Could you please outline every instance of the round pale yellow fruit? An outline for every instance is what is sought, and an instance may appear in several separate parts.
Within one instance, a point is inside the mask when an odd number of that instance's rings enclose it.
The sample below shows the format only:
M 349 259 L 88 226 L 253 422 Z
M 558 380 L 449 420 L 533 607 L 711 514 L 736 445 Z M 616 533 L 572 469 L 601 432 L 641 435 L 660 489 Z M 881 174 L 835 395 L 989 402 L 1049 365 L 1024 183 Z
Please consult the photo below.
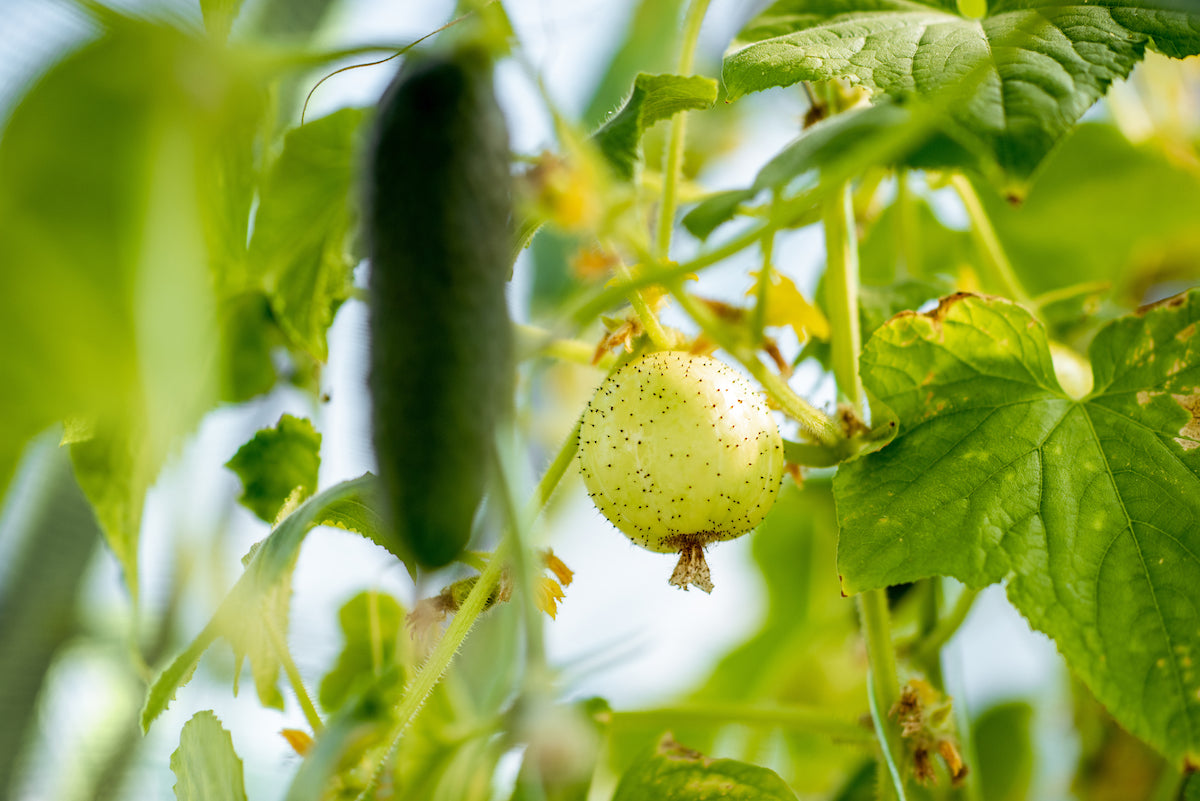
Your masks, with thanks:
M 736 538 L 757 526 L 766 516 L 778 493 L 784 468 L 783 446 L 779 431 L 762 395 L 740 374 L 712 357 L 665 351 L 642 356 L 613 373 L 597 391 L 583 417 L 580 438 L 580 467 L 585 484 L 599 511 L 636 544 L 654 552 L 678 552 L 682 556 L 670 582 L 685 589 L 691 584 L 710 592 L 712 585 L 702 551 L 709 543 Z

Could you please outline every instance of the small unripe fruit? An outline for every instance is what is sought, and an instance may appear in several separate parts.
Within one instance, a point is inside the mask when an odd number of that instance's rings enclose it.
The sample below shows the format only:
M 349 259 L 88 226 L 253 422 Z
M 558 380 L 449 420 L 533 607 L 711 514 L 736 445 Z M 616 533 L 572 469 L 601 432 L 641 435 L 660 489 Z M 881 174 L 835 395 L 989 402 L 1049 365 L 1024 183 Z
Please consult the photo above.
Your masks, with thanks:
M 703 551 L 709 543 L 737 538 L 761 522 L 777 498 L 784 467 L 783 447 L 778 428 L 762 396 L 739 373 L 711 357 L 666 351 L 639 357 L 611 375 L 597 391 L 583 417 L 580 438 L 580 466 L 585 485 L 600 511 L 633 542 L 651 551 L 681 554 L 670 583 L 685 589 L 691 584 L 709 593 L 713 589 Z

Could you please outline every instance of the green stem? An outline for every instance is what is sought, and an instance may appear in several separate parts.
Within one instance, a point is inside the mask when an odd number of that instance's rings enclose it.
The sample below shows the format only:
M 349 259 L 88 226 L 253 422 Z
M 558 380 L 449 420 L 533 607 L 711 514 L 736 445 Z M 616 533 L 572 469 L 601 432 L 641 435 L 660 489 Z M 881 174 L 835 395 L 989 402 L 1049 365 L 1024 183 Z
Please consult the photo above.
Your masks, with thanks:
M 830 327 L 833 334 L 831 343 L 833 372 L 839 389 L 852 406 L 857 416 L 862 417 L 862 391 L 858 365 L 862 342 L 858 300 L 859 270 L 857 241 L 850 185 L 845 184 L 829 197 L 824 206 L 824 229 L 827 258 L 826 281 Z
M 892 745 L 894 738 L 884 734 L 890 724 L 890 720 L 880 711 L 881 705 L 874 692 L 869 691 L 868 698 L 872 720 L 879 737 L 883 767 L 877 780 L 877 797 L 881 799 L 895 799 L 899 801 L 906 801 L 905 782 L 900 769 L 901 763 L 896 749 Z M 872 669 L 868 668 L 867 677 L 869 685 L 874 685 L 874 675 Z M 890 780 L 890 785 L 886 780 Z
M 755 350 L 739 342 L 735 334 L 723 323 L 685 291 L 677 279 L 667 284 L 668 289 L 681 307 L 717 345 L 737 359 L 778 403 L 784 412 L 800 423 L 803 428 L 821 443 L 830 447 L 840 445 L 845 438 L 837 424 L 794 392 L 783 377 L 767 368 L 758 358 Z
M 757 343 L 763 340 L 767 314 L 767 307 L 772 277 L 772 263 L 775 231 L 771 230 L 764 234 L 762 242 L 762 258 L 760 270 L 756 284 L 756 298 L 751 317 L 750 323 L 752 341 Z M 777 193 L 772 202 L 772 208 L 777 201 Z
M 578 449 L 582 420 L 582 414 L 576 421 L 560 449 L 540 480 L 535 490 L 533 502 L 535 511 L 539 511 L 544 508 L 571 464 Z
M 669 350 L 673 344 L 671 339 L 659 321 L 655 312 L 650 306 L 640 289 L 631 289 L 628 298 L 643 328 L 657 350 Z M 628 281 L 633 277 L 627 266 L 622 265 L 615 271 L 619 280 Z
M 840 742 L 868 744 L 874 742 L 874 733 L 861 723 L 830 713 L 824 709 L 797 705 L 775 706 L 728 703 L 706 703 L 635 711 L 615 711 L 609 714 L 609 722 L 612 727 L 643 728 L 671 728 L 677 726 L 716 726 L 735 724 L 786 729 L 792 731 L 821 734 Z
M 769 231 L 778 229 L 781 225 L 775 220 L 768 220 L 722 245 L 687 262 L 676 264 L 661 262 L 652 265 L 646 264 L 628 280 L 614 281 L 598 292 L 569 316 L 578 324 L 583 324 L 625 299 L 630 290 L 657 284 L 665 284 L 704 269 L 761 242 L 763 235 Z
M 678 183 L 683 164 L 686 138 L 687 111 L 672 117 L 668 144 L 663 171 L 663 187 L 658 220 L 656 243 L 656 254 L 661 260 L 668 257 L 674 225 Z M 692 0 L 685 19 L 683 36 L 677 72 L 681 75 L 690 75 L 693 70 L 696 46 L 702 22 L 710 0 Z
M 964 175 L 957 174 L 950 177 L 950 182 L 961 199 L 971 224 L 972 235 L 983 257 L 992 279 L 1008 297 L 1021 304 L 1029 304 L 1029 297 L 1017 278 L 1000 242 L 989 217 L 974 187 Z
M 510 540 L 506 537 L 496 549 L 487 567 L 473 587 L 432 652 L 405 690 L 403 698 L 395 710 L 394 723 L 387 736 L 388 747 L 380 756 L 373 767 L 369 784 L 358 797 L 358 801 L 364 801 L 372 797 L 384 766 L 396 751 L 403 734 L 446 671 L 455 654 L 485 607 L 488 598 L 498 583 L 511 546 Z
M 863 632 L 866 643 L 869 667 L 868 674 L 868 695 L 879 744 L 891 777 L 896 797 L 901 801 L 905 799 L 904 763 L 899 731 L 888 715 L 900 697 L 897 668 L 891 638 L 889 613 L 886 591 L 881 589 L 864 592 L 857 597 Z
M 979 593 L 980 589 L 964 588 L 959 595 L 952 610 L 941 619 L 933 630 L 911 642 L 902 643 L 900 648 L 910 654 L 911 658 L 920 663 L 926 663 L 938 656 L 941 650 L 954 635 L 968 616 Z
M 504 516 L 510 533 L 514 575 L 525 623 L 526 647 L 526 682 L 540 686 L 546 674 L 543 622 L 536 601 L 536 569 L 532 562 L 532 545 L 529 539 L 531 514 L 522 514 L 519 502 L 514 494 L 512 478 L 516 473 L 515 465 L 517 460 L 514 445 L 514 431 L 497 438 L 495 451 L 496 483 Z
M 857 240 L 850 190 L 848 182 L 831 193 L 823 208 L 827 262 L 826 280 L 831 331 L 833 367 L 839 390 L 861 418 L 863 410 L 863 396 L 859 371 L 861 344 L 858 297 L 859 278 Z M 886 589 L 866 591 L 857 597 L 869 663 L 868 693 L 877 736 L 898 798 L 904 800 L 903 760 L 899 732 L 888 716 L 900 694 L 897 668 L 890 627 L 890 619 Z
M 518 339 L 518 352 L 525 358 L 542 355 L 585 366 L 593 366 L 605 370 L 610 370 L 615 360 L 611 354 L 604 354 L 598 361 L 594 361 L 596 350 L 595 346 L 576 339 L 558 338 L 550 331 L 535 326 L 517 323 L 513 326 Z
M 920 596 L 919 621 L 919 629 L 923 642 L 938 628 L 942 599 L 942 581 L 940 577 L 935 576 L 923 580 L 919 585 Z M 931 684 L 940 692 L 945 692 L 945 686 L 939 649 L 934 651 L 919 662 Z
M 899 213 L 899 223 L 896 227 L 897 248 L 902 257 L 908 277 L 918 275 L 920 270 L 921 252 L 916 210 L 908 180 L 908 171 L 900 168 L 897 172 L 897 189 L 896 206 Z
M 315 736 L 323 729 L 323 723 L 305 687 L 301 676 L 293 660 L 284 637 L 272 619 L 268 616 L 264 620 L 267 633 L 277 657 L 282 665 L 308 723 Z

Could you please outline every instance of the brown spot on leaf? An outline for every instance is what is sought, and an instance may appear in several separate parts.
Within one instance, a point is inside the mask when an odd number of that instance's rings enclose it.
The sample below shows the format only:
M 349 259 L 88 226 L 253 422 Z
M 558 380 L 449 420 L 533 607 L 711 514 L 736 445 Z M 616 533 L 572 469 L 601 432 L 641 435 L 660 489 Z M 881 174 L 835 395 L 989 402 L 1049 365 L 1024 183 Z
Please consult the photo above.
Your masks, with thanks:
M 1135 310 L 1135 314 L 1140 317 L 1145 315 L 1150 312 L 1160 309 L 1174 309 L 1183 306 L 1187 301 L 1187 297 L 1186 293 L 1182 293 L 1148 304 L 1144 305 Z
M 1186 342 L 1196 335 L 1197 323 L 1193 322 L 1178 332 L 1175 336 L 1176 341 Z
M 667 732 L 661 738 L 656 749 L 657 754 L 666 758 L 681 761 L 698 762 L 706 766 L 714 761 L 704 756 L 701 752 L 686 747 L 675 740 L 671 732 Z
M 1176 442 L 1185 450 L 1192 450 L 1200 448 L 1200 394 L 1184 395 L 1172 394 L 1172 398 L 1190 415 L 1190 419 L 1179 431 L 1180 437 L 1176 438 Z
M 1153 398 L 1162 395 L 1162 392 L 1155 392 L 1143 390 L 1138 392 L 1136 395 L 1136 401 L 1141 406 L 1147 406 Z

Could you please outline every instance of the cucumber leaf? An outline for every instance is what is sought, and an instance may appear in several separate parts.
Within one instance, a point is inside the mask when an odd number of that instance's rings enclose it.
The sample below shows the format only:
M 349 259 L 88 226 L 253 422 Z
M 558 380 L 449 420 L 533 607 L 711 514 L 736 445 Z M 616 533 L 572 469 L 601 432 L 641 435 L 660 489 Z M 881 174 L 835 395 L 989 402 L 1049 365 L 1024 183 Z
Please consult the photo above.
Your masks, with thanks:
M 895 97 L 942 98 L 959 129 L 990 154 L 1008 191 L 1020 195 L 1039 164 L 1079 117 L 1117 80 L 1126 77 L 1149 47 L 1176 58 L 1200 53 L 1200 9 L 1180 0 L 1111 0 L 1066 4 L 1053 0 L 995 0 L 981 20 L 956 14 L 956 3 L 939 0 L 779 0 L 748 23 L 725 58 L 724 80 L 730 99 L 772 87 L 842 77 Z
M 355 259 L 350 256 L 348 242 L 354 227 L 356 151 L 366 114 L 362 109 L 348 108 L 298 127 L 286 133 L 283 151 L 271 168 L 265 182 L 249 248 L 250 268 L 268 294 L 277 321 L 294 345 L 322 363 L 328 358 L 326 332 L 338 307 L 350 294 Z
M 398 637 L 404 623 L 404 610 L 396 599 L 389 595 L 373 591 L 364 591 L 343 604 L 338 616 L 344 639 L 343 648 L 334 666 L 321 682 L 319 692 L 320 705 L 327 710 L 337 709 L 360 692 L 365 692 L 384 672 L 398 668 L 396 653 Z M 402 686 L 404 679 L 402 671 L 396 678 L 395 685 Z
M 174 789 L 176 801 L 211 801 L 216 798 L 225 801 L 246 801 L 242 762 L 235 752 L 231 736 L 212 711 L 202 711 L 195 714 L 183 727 L 178 748 L 170 757 L 170 766 L 177 779 Z
M 593 135 L 592 139 L 619 177 L 631 181 L 641 160 L 640 142 L 643 135 L 652 125 L 683 111 L 709 109 L 716 102 L 718 88 L 716 81 L 703 76 L 655 75 L 640 72 L 635 80 L 632 93 L 621 109 Z
M 655 754 L 632 766 L 622 777 L 612 801 L 659 801 L 664 798 L 678 801 L 795 801 L 796 795 L 777 774 L 769 769 L 730 759 L 712 759 L 682 746 L 667 735 L 659 744 Z
M 368 523 L 372 519 L 358 510 L 373 504 L 378 491 L 377 480 L 371 473 L 359 478 L 338 484 L 317 494 L 286 517 L 248 556 L 245 572 L 235 584 L 210 621 L 187 648 L 158 676 L 149 688 L 141 716 L 143 732 L 165 710 L 179 688 L 189 681 L 204 653 L 218 637 L 225 637 L 233 644 L 239 660 L 248 653 L 261 701 L 268 706 L 281 707 L 283 702 L 276 685 L 279 662 L 271 642 L 274 635 L 285 636 L 291 572 L 304 539 L 313 527 L 329 523 L 343 528 Z M 378 541 L 378 531 L 356 530 L 373 541 Z M 265 629 L 274 625 L 275 633 Z
M 945 298 L 934 312 L 898 315 L 875 333 L 864 350 L 861 373 L 876 416 L 891 412 L 899 422 L 899 436 L 882 450 L 842 466 L 834 483 L 841 527 L 837 563 L 847 593 L 948 574 L 975 588 L 1006 579 L 1009 598 L 1034 627 L 1053 637 L 1070 666 L 1122 725 L 1178 764 L 1200 761 L 1200 677 L 1193 664 L 1200 645 L 1200 617 L 1194 595 L 1200 580 L 1200 344 L 1200 289 L 1112 322 L 1098 333 L 1089 349 L 1095 389 L 1085 399 L 1072 399 L 1058 385 L 1044 328 L 1020 307 L 1007 301 L 960 294 Z
M 260 429 L 250 441 L 244 444 L 226 464 L 241 480 L 244 489 L 239 501 L 265 522 L 272 523 L 293 491 L 299 488 L 298 500 L 304 501 L 316 491 L 320 458 L 321 437 L 309 420 L 284 414 L 274 428 Z

